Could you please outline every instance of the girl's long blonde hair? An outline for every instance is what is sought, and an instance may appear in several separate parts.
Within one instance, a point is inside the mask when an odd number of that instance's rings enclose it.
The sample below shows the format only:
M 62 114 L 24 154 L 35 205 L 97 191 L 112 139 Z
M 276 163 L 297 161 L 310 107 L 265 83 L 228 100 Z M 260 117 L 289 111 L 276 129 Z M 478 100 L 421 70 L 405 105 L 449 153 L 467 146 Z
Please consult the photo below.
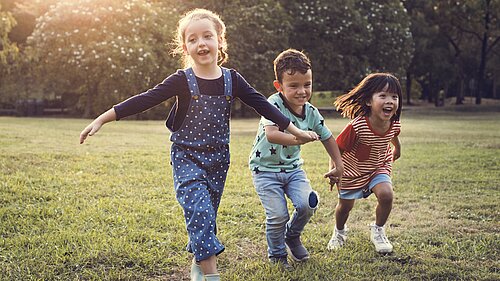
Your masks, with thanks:
M 185 41 L 185 32 L 188 26 L 191 22 L 196 20 L 207 19 L 211 21 L 214 25 L 217 35 L 221 42 L 219 46 L 218 53 L 218 66 L 226 62 L 228 58 L 227 50 L 226 31 L 226 27 L 224 23 L 217 14 L 209 10 L 205 9 L 196 8 L 187 12 L 178 22 L 176 33 L 176 37 L 174 39 L 174 48 L 171 53 L 175 55 L 180 54 L 182 57 L 183 66 L 188 67 L 191 63 L 189 56 L 184 54 L 183 46 Z
M 358 116 L 369 116 L 371 112 L 371 108 L 367 104 L 375 93 L 384 91 L 390 93 L 396 93 L 399 97 L 397 113 L 392 117 L 392 121 L 400 119 L 402 106 L 402 90 L 398 79 L 394 75 L 387 73 L 373 73 L 365 77 L 360 83 L 347 93 L 336 98 L 334 105 L 337 110 L 341 112 L 342 116 L 353 119 Z

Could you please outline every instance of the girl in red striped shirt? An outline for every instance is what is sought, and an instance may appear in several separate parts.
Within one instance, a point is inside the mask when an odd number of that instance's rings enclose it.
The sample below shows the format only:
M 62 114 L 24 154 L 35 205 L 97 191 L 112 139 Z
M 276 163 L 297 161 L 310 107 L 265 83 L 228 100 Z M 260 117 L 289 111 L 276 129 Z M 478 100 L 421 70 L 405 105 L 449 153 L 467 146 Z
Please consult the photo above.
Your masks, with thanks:
M 343 246 L 347 238 L 347 228 L 345 224 L 356 199 L 367 198 L 372 192 L 376 195 L 378 202 L 376 209 L 376 221 L 370 225 L 371 233 L 371 240 L 375 246 L 376 251 L 380 253 L 391 253 L 393 248 L 385 234 L 384 226 L 392 209 L 393 193 L 391 177 L 392 162 L 399 158 L 401 154 L 401 146 L 398 136 L 400 132 L 400 119 L 402 103 L 402 92 L 400 84 L 396 77 L 387 73 L 375 73 L 367 76 L 353 89 L 348 93 L 337 98 L 334 104 L 344 117 L 352 119 L 338 136 L 336 140 L 341 153 L 344 166 L 344 173 L 341 180 L 337 184 L 339 192 L 339 200 L 335 212 L 336 226 L 327 248 L 331 251 Z M 331 184 L 335 183 L 339 180 L 328 174 Z M 393 143 L 394 149 L 389 144 Z

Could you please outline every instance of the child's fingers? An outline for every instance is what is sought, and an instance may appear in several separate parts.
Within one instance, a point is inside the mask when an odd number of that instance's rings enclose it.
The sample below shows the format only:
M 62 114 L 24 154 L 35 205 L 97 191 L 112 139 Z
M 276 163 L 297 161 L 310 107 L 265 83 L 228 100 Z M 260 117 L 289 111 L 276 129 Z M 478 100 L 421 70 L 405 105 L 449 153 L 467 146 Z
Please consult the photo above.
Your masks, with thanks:
M 312 131 L 309 131 L 307 132 L 311 141 L 318 140 L 319 138 L 319 137 L 316 132 Z
M 90 131 L 90 130 L 88 127 L 86 128 L 81 132 L 80 137 L 80 144 L 83 144 L 88 135 Z
M 320 139 L 319 135 L 315 132 L 313 132 L 313 136 L 315 140 L 319 140 Z
M 324 174 L 324 178 L 336 177 L 335 176 L 335 170 L 336 169 L 332 170 Z
M 80 137 L 80 144 L 82 144 L 88 136 L 92 136 L 99 130 L 101 126 L 91 124 L 91 125 L 88 126 L 81 132 Z
M 100 130 L 101 126 L 99 125 L 93 125 L 89 133 L 89 136 L 92 136 Z
M 330 180 L 329 184 L 330 186 L 330 191 L 333 191 L 333 188 L 336 184 L 338 189 L 339 187 L 340 189 L 340 184 L 341 180 L 340 180 L 337 178 L 333 180 Z
M 338 177 L 334 177 L 333 176 L 329 177 L 329 184 L 333 186 L 334 185 L 338 183 L 339 182 L 339 178 Z

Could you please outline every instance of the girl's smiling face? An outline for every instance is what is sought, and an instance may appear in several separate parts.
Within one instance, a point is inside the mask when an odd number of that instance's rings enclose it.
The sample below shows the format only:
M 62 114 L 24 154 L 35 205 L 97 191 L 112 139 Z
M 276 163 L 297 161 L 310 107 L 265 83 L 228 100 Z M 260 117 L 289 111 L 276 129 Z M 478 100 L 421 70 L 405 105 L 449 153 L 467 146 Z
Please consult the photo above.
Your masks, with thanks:
M 209 19 L 203 18 L 204 19 L 194 20 L 190 22 L 185 31 L 185 36 L 183 48 L 185 53 L 190 56 L 196 65 L 205 66 L 212 64 L 217 64 L 218 56 L 218 51 L 220 40 L 214 25 Z
M 367 104 L 370 108 L 370 117 L 377 119 L 381 121 L 391 121 L 391 119 L 396 113 L 398 108 L 399 102 L 399 95 L 396 93 L 391 93 L 387 92 L 388 85 L 381 91 L 373 94 L 370 100 Z

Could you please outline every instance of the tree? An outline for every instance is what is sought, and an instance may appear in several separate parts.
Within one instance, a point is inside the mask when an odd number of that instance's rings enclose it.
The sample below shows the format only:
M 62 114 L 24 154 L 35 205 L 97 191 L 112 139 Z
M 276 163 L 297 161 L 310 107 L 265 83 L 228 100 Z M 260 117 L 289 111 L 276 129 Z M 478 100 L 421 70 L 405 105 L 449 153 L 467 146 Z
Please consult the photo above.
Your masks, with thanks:
M 2 7 L 0 4 L 0 66 L 0 73 L 5 74 L 8 70 L 8 65 L 14 60 L 18 53 L 18 49 L 16 44 L 11 42 L 8 36 L 13 27 L 17 24 L 15 20 L 10 12 L 2 11 Z
M 294 48 L 305 51 L 311 58 L 313 67 L 314 89 L 321 90 L 346 89 L 360 79 L 367 67 L 366 57 L 362 55 L 366 40 L 369 36 L 368 32 L 361 22 L 362 15 L 354 7 L 354 1 L 344 1 L 341 5 L 328 1 L 281 1 L 290 16 L 293 30 L 290 34 L 290 45 Z
M 360 10 L 364 19 L 363 24 L 365 24 L 370 35 L 367 39 L 367 47 L 365 54 L 368 60 L 368 72 L 376 71 L 391 72 L 401 78 L 405 77 L 406 70 L 414 54 L 414 43 L 410 27 L 410 22 L 407 11 L 402 2 L 398 0 L 384 0 L 382 1 L 360 1 L 356 3 L 356 8 Z
M 61 0 L 0 0 L 0 5 L 6 6 L 6 10 L 11 12 L 17 23 L 13 28 L 9 35 L 10 39 L 20 45 L 24 44 L 28 36 L 34 31 L 36 18 L 44 14 L 48 10 L 50 6 L 54 4 Z
M 15 26 L 16 22 L 11 13 L 6 11 L 2 11 L 2 6 L 0 3 L 0 93 L 2 93 L 1 97 L 0 102 L 5 102 L 9 97 L 11 92 L 8 86 L 11 83 L 8 83 L 12 70 L 12 66 L 18 58 L 19 51 L 17 45 L 10 40 L 8 36 L 14 26 Z
M 160 81 L 165 77 L 165 73 L 172 73 L 177 63 L 168 54 L 165 45 L 172 40 L 169 31 L 175 28 L 176 14 L 165 10 L 158 11 L 158 6 L 141 0 L 75 0 L 59 2 L 37 20 L 36 28 L 28 40 L 29 50 L 37 63 L 36 73 L 47 91 L 61 95 L 69 93 L 78 97 L 75 109 L 83 111 L 84 118 L 94 116 L 111 105 Z
M 272 1 L 231 1 L 232 4 L 223 9 L 224 17 L 228 24 L 227 27 L 229 47 L 228 51 L 230 60 L 228 66 L 237 69 L 245 78 L 249 83 L 266 96 L 275 91 L 272 82 L 275 78 L 273 68 L 273 62 L 277 55 L 282 51 L 289 48 L 288 41 L 291 27 L 288 20 L 286 13 L 279 3 Z M 248 108 L 244 106 L 240 106 L 239 111 L 242 116 L 245 116 Z
M 464 0 L 458 1 L 447 0 L 437 2 L 434 6 L 436 16 L 435 20 L 446 35 L 449 40 L 451 45 L 456 49 L 465 49 L 470 48 L 471 52 L 479 54 L 479 58 L 476 58 L 477 64 L 475 78 L 475 85 L 474 89 L 476 100 L 476 104 L 480 104 L 484 90 L 485 78 L 485 73 L 487 72 L 488 62 L 492 55 L 494 49 L 500 41 L 500 26 L 499 22 L 500 8 L 500 4 L 498 1 L 484 0 L 479 1 L 473 0 Z
M 436 22 L 434 6 L 432 2 L 424 1 L 404 1 L 405 6 L 411 19 L 411 31 L 415 44 L 415 52 L 407 71 L 407 94 L 408 104 L 410 100 L 411 81 L 415 80 L 422 86 L 422 94 L 421 98 L 439 104 L 438 94 L 441 89 L 447 89 L 454 83 L 462 77 L 456 66 L 462 63 L 461 49 L 451 49 L 446 35 Z
M 324 0 L 312 1 L 282 1 L 292 19 L 293 29 L 290 38 L 291 45 L 296 48 L 305 50 L 311 56 L 314 70 L 315 88 L 321 90 L 346 90 L 361 80 L 363 76 L 373 71 L 387 71 L 392 72 L 401 77 L 411 58 L 413 50 L 413 45 L 406 11 L 399 1 L 390 0 L 377 2 L 348 0 L 340 4 Z

